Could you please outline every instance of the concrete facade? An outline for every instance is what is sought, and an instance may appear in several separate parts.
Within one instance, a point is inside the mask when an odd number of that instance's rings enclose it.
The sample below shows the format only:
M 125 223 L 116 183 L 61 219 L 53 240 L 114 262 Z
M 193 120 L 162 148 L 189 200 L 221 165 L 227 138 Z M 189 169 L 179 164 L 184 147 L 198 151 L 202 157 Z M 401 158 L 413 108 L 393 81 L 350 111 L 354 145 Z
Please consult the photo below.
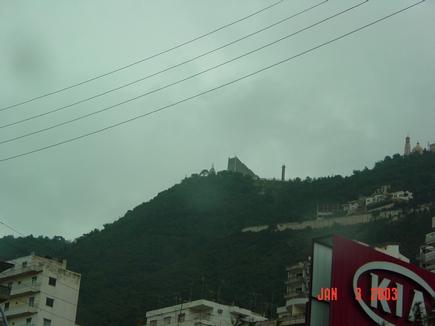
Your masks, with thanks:
M 235 306 L 230 306 L 216 303 L 208 300 L 201 299 L 194 301 L 180 304 L 155 310 L 149 311 L 146 314 L 147 321 L 146 325 L 149 326 L 213 326 L 211 325 L 231 326 L 238 322 L 242 323 L 266 321 L 268 319 L 246 309 Z
M 66 260 L 60 262 L 47 258 L 40 257 L 32 254 L 30 256 L 22 257 L 8 262 L 15 266 L 4 271 L 0 275 L 0 285 L 6 286 L 10 288 L 10 298 L 2 304 L 4 310 L 10 326 L 11 325 L 49 326 L 54 325 L 74 326 L 75 322 L 81 275 L 73 272 L 66 269 Z
M 308 300 L 309 285 L 310 265 L 310 261 L 300 262 L 286 268 L 288 277 L 285 283 L 287 286 L 287 291 L 284 297 L 286 300 L 286 305 L 282 307 L 278 307 L 277 310 L 278 317 L 282 320 L 284 325 L 305 325 L 306 307 Z

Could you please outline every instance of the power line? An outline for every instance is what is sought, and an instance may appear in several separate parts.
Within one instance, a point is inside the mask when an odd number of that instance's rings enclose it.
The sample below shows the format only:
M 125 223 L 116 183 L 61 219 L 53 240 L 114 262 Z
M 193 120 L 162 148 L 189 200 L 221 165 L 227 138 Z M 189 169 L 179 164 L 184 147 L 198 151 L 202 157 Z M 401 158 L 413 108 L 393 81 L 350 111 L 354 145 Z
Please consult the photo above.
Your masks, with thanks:
M 163 73 L 208 55 L 222 49 L 239 42 L 264 31 L 280 24 L 301 14 L 313 9 L 318 6 L 327 2 L 328 0 L 324 1 L 298 13 L 285 18 L 279 21 L 254 32 L 243 37 L 207 52 L 180 63 L 147 76 L 107 91 L 73 103 L 65 106 L 20 120 L 4 125 L 0 126 L 0 128 L 4 128 L 8 127 L 27 121 L 54 113 L 65 109 L 91 100 L 132 85 L 141 81 L 145 80 Z
M 82 294 L 88 295 L 98 299 L 112 304 L 118 306 L 123 306 L 118 303 L 108 300 L 105 298 L 96 296 L 95 294 L 85 292 L 82 288 L 80 291 L 79 289 L 79 293 Z M 1 238 L 0 237 L 0 241 L 2 241 L 10 246 L 15 248 L 24 253 L 28 256 L 30 254 L 26 251 L 8 242 Z M 58 280 L 57 282 L 58 282 L 65 286 L 73 289 L 76 290 L 68 285 Z M 97 284 L 99 283 L 97 283 L 89 278 L 87 280 Z M 98 267 L 97 268 L 104 272 L 108 272 Z M 12 229 L 12 228 L 8 226 L 2 222 L 0 222 L 2 224 Z M 53 251 L 53 249 L 45 246 L 43 246 L 49 249 L 51 251 Z M 19 232 L 14 230 L 16 232 L 24 236 L 23 234 Z M 82 262 L 84 262 L 80 260 L 76 258 L 74 258 L 77 260 Z
M 284 1 L 280 0 L 280 1 L 235 21 L 220 27 L 212 31 L 197 37 L 173 47 L 135 62 L 114 70 L 92 78 L 64 88 L 32 98 L 28 100 L 0 109 L 2 111 L 10 109 L 42 98 L 59 93 L 64 91 L 90 82 L 101 78 L 115 73 L 133 66 L 151 59 L 186 45 L 196 41 L 240 22 L 254 16 L 275 6 Z
M 0 160 L 2 162 L 38 152 L 61 145 L 102 132 L 109 129 L 128 123 L 141 118 L 166 109 L 179 104 L 189 101 L 193 99 L 235 83 L 277 66 L 301 56 L 337 41 L 348 36 L 373 25 L 409 9 L 424 2 L 425 0 L 418 1 L 419 2 L 397 11 L 356 29 L 321 44 L 299 53 L 299 54 L 292 56 L 241 77 L 235 79 L 231 81 L 197 94 L 149 112 L 135 117 L 103 128 L 95 131 L 47 146 L 16 155 L 5 158 Z
M 358 7 L 368 2 L 368 0 L 366 0 L 358 4 L 326 18 L 288 35 L 248 52 L 207 69 L 200 72 L 153 90 L 135 97 L 105 108 L 79 117 L 62 122 L 52 126 L 2 141 L 0 141 L 0 145 L 9 142 L 24 138 L 30 136 L 56 128 L 103 112 L 107 111 L 111 109 L 157 92 L 183 82 L 230 63 L 252 54 L 280 42 L 318 25 Z M 313 7 L 308 9 L 315 8 Z M 315 6 L 321 5 L 319 4 Z
M 74 303 L 56 296 L 52 295 L 42 291 L 38 290 L 39 292 L 44 294 L 52 298 L 54 298 L 63 301 L 72 305 L 77 306 L 77 303 Z M 34 284 L 24 283 L 19 284 L 22 285 L 26 287 L 27 288 L 32 289 L 36 286 Z M 9 277 L 6 272 L 1 272 L 1 273 L 3 276 L 3 278 Z M 77 291 L 80 291 L 71 287 L 70 288 Z M 32 271 L 30 268 L 27 268 L 27 270 Z M 45 275 L 41 275 L 46 278 L 48 277 Z M 9 260 L 10 262 L 15 261 L 13 260 Z M 57 280 L 56 279 L 57 283 L 61 283 Z M 65 284 L 62 283 L 64 286 Z M 0 280 L 1 282 L 1 277 Z M 38 284 L 37 282 L 36 285 Z
M 74 322 L 75 324 L 75 320 L 72 320 L 62 316 L 54 313 L 51 311 L 49 311 L 40 307 L 40 306 L 42 303 L 40 302 L 39 301 L 37 306 L 34 306 L 35 308 L 41 310 L 39 311 L 44 311 L 50 314 L 50 315 L 58 317 L 67 321 Z M 25 304 L 29 306 L 30 305 L 28 301 L 22 301 L 24 300 L 17 298 L 14 299 Z M 16 318 L 14 317 L 10 316 L 9 319 Z M 14 307 L 10 307 L 9 309 L 13 308 Z M 47 296 L 50 298 L 51 298 L 51 296 Z

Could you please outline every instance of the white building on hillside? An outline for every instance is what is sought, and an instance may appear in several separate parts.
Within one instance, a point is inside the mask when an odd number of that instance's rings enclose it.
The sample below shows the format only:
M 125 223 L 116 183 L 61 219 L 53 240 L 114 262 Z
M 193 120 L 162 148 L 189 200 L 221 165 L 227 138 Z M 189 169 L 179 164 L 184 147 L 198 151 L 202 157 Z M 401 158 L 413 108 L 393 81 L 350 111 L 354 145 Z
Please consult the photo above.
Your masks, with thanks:
M 66 260 L 60 262 L 30 254 L 30 256 L 23 257 L 10 261 L 14 266 L 0 273 L 0 285 L 7 286 L 10 288 L 10 299 L 2 303 L 9 325 L 21 325 L 44 326 L 56 325 L 69 326 L 74 326 L 75 322 L 81 277 L 80 274 L 66 270 Z
M 236 321 L 245 322 L 265 321 L 267 318 L 261 316 L 249 310 L 235 306 L 229 306 L 216 303 L 208 300 L 201 299 L 155 310 L 146 312 L 147 326 L 177 326 L 209 326 L 213 325 L 228 326 L 234 325 Z
M 408 201 L 411 199 L 413 199 L 413 195 L 411 192 L 407 191 L 397 191 L 399 192 L 395 192 L 391 193 L 391 198 L 394 200 L 404 200 Z

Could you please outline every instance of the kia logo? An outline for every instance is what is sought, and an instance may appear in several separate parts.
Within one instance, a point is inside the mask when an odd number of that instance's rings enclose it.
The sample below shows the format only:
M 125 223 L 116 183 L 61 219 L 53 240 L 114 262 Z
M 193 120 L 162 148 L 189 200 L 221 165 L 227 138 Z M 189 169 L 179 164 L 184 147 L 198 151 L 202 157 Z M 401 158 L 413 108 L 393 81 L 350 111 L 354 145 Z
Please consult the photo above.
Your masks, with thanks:
M 412 271 L 400 265 L 388 262 L 378 261 L 365 264 L 358 269 L 354 275 L 353 282 L 353 288 L 357 301 L 368 316 L 379 325 L 394 326 L 375 313 L 371 308 L 378 308 L 378 303 L 380 303 L 380 308 L 386 313 L 392 314 L 388 302 L 392 302 L 395 306 L 395 315 L 402 318 L 403 312 L 403 284 L 396 282 L 392 282 L 388 278 L 384 278 L 380 281 L 378 276 L 374 271 L 377 270 L 383 270 L 396 273 L 412 280 L 418 284 L 435 299 L 435 292 L 425 280 Z M 369 271 L 373 271 L 371 275 L 371 284 L 370 307 L 361 298 L 361 290 L 358 286 L 358 280 L 362 274 Z M 414 289 L 413 299 L 409 309 L 408 320 L 415 321 L 415 312 L 413 308 L 418 305 L 423 316 L 426 316 L 426 309 L 424 304 L 425 300 L 422 292 Z

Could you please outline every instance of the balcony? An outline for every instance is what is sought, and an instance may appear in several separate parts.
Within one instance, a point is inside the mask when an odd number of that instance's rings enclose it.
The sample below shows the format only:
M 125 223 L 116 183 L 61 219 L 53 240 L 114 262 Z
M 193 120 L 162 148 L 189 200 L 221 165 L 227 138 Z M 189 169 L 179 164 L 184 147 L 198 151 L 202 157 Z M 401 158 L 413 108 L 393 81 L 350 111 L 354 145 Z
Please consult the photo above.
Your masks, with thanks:
M 5 310 L 5 314 L 7 318 L 12 318 L 24 316 L 32 314 L 37 313 L 37 309 L 38 305 L 36 302 L 33 306 L 31 306 L 27 304 L 23 304 L 17 305 L 10 307 Z
M 284 298 L 286 299 L 299 298 L 305 298 L 307 297 L 307 293 L 302 291 L 291 291 L 284 294 Z
M 288 278 L 286 282 L 284 283 L 286 284 L 299 283 L 303 283 L 305 282 L 305 278 L 302 276 L 295 276 Z
M 2 282 L 9 278 L 12 278 L 18 275 L 23 276 L 29 274 L 35 274 L 40 272 L 43 271 L 44 265 L 44 263 L 36 263 L 34 264 L 29 264 L 25 266 L 16 266 L 9 269 L 3 272 L 1 277 L 2 281 Z
M 308 301 L 308 298 L 304 297 L 302 298 L 298 297 L 300 298 L 295 298 L 291 299 L 286 302 L 286 308 L 289 312 L 291 308 L 291 306 L 296 306 L 301 308 L 305 308 Z
M 426 235 L 425 243 L 428 244 L 435 242 L 435 232 L 432 232 Z
M 427 263 L 435 260 L 435 251 L 431 252 L 425 253 L 421 253 L 419 256 L 419 260 L 423 263 Z
M 40 292 L 40 290 L 42 283 L 29 283 L 25 284 L 21 284 L 12 286 L 10 294 L 11 297 L 21 295 L 35 293 Z

